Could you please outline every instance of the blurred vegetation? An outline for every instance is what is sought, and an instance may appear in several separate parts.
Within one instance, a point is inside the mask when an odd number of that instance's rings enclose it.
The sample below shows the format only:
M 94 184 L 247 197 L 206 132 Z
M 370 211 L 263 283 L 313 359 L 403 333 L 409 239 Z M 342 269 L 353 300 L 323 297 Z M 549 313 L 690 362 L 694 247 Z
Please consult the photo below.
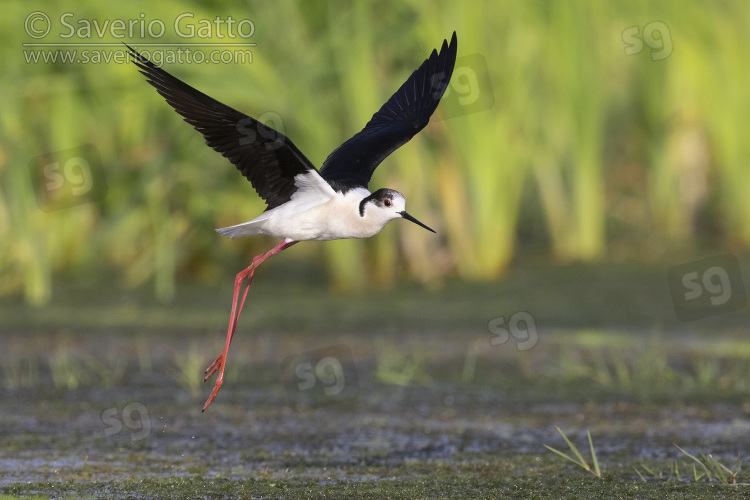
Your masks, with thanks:
M 178 278 L 210 283 L 232 274 L 273 243 L 260 237 L 231 242 L 212 230 L 251 219 L 264 209 L 263 203 L 229 163 L 204 145 L 202 138 L 181 120 L 130 64 L 26 63 L 23 43 L 38 42 L 24 32 L 24 20 L 36 9 L 47 14 L 54 26 L 43 42 L 174 43 L 238 42 L 217 36 L 179 39 L 171 25 L 180 13 L 193 12 L 192 22 L 231 17 L 254 21 L 251 64 L 165 64 L 166 69 L 208 94 L 251 115 L 264 116 L 285 133 L 318 167 L 331 150 L 357 131 L 428 54 L 456 29 L 460 57 L 478 54 L 471 68 L 480 74 L 486 62 L 490 85 L 471 87 L 473 81 L 455 77 L 452 92 L 479 91 L 492 107 L 462 114 L 442 104 L 427 129 L 383 163 L 371 185 L 396 188 L 406 195 L 411 213 L 438 230 L 438 237 L 407 224 L 394 223 L 372 240 L 318 243 L 295 247 L 294 255 L 328 268 L 333 286 L 353 287 L 363 283 L 391 284 L 399 275 L 434 283 L 447 273 L 471 279 L 496 279 L 519 252 L 535 252 L 557 261 L 660 256 L 675 248 L 708 245 L 742 251 L 750 242 L 750 204 L 748 200 L 750 144 L 742 136 L 750 108 L 748 60 L 750 5 L 739 0 L 708 3 L 694 1 L 568 2 L 525 1 L 493 2 L 248 2 L 230 7 L 220 2 L 111 3 L 86 0 L 63 8 L 36 1 L 10 3 L 0 21 L 4 69 L 0 84 L 4 100 L 0 128 L 0 294 L 22 293 L 30 303 L 45 303 L 55 277 L 104 279 L 132 286 L 151 284 L 158 299 L 170 300 Z M 102 175 L 91 202 L 54 210 L 37 204 L 39 155 L 90 145 L 101 155 Z M 68 20 L 163 20 L 167 32 L 160 38 L 117 39 L 112 36 L 61 39 L 60 14 L 72 11 Z

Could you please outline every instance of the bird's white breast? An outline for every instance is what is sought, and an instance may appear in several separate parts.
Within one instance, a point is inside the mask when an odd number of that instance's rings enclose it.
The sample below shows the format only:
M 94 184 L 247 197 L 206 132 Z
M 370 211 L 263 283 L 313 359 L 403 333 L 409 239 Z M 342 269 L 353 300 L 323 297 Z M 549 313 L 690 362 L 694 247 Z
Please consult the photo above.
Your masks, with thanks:
M 309 240 L 329 240 L 353 238 L 366 238 L 372 236 L 381 230 L 383 226 L 366 217 L 362 217 L 359 212 L 360 201 L 371 193 L 363 188 L 355 188 L 344 193 L 338 192 L 328 200 L 296 213 L 291 213 L 295 205 L 287 204 L 277 208 L 279 217 L 273 216 L 267 227 L 274 236 L 300 241 Z

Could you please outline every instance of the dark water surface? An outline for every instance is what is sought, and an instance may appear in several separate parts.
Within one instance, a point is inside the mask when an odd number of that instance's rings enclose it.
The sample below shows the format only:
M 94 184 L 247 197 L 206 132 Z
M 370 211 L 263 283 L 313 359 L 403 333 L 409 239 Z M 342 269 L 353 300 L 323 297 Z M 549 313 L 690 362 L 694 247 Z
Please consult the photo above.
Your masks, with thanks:
M 710 453 L 731 467 L 737 455 L 747 457 L 750 445 L 750 348 L 746 340 L 745 311 L 691 324 L 676 322 L 662 274 L 647 274 L 610 291 L 591 273 L 597 292 L 584 287 L 577 298 L 564 278 L 511 277 L 503 287 L 465 285 L 440 292 L 377 292 L 377 298 L 269 287 L 270 293 L 251 298 L 231 350 L 226 381 L 212 407 L 200 412 L 214 382 L 202 383 L 202 372 L 221 349 L 229 291 L 185 292 L 174 305 L 163 307 L 132 296 L 78 298 L 72 292 L 43 310 L 10 304 L 1 306 L 2 367 L 0 397 L 0 487 L 21 483 L 191 477 L 237 479 L 311 478 L 321 482 L 368 481 L 407 476 L 431 463 L 458 467 L 504 456 L 529 465 L 559 462 L 560 470 L 577 471 L 544 448 L 545 444 L 568 452 L 557 426 L 582 450 L 589 451 L 585 432 L 590 430 L 602 469 L 646 465 L 666 478 L 677 461 L 684 466 L 683 482 L 691 463 L 674 445 Z M 518 296 L 521 281 L 559 288 Z M 533 324 L 519 320 L 505 338 L 502 329 L 521 311 Z M 301 307 L 280 307 L 278 302 L 295 300 Z M 609 299 L 579 300 L 609 293 Z

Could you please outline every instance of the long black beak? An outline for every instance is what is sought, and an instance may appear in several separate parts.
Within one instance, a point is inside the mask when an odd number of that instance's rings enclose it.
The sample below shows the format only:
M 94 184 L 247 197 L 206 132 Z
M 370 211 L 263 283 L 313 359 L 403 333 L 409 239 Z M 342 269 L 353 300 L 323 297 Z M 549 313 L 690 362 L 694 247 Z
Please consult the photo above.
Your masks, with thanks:
M 405 211 L 398 212 L 402 217 L 403 218 L 412 222 L 434 233 L 436 233 L 434 230 L 422 223 L 412 216 Z

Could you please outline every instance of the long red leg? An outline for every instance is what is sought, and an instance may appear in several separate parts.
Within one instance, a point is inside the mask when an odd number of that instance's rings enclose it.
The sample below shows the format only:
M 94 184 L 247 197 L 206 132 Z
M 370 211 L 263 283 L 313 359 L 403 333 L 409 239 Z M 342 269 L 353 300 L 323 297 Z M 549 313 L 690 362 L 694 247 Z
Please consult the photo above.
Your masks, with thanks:
M 220 355 L 216 359 L 206 370 L 204 380 L 205 382 L 215 373 L 219 371 L 218 376 L 213 389 L 203 408 L 203 412 L 208 407 L 216 396 L 223 382 L 227 354 L 232 339 L 255 271 L 265 260 L 297 243 L 297 241 L 288 242 L 282 241 L 281 243 L 268 252 L 254 257 L 251 265 L 247 268 L 236 275 L 235 282 L 233 300 L 227 336 L 224 348 Z M 240 292 L 245 278 L 247 278 L 241 300 L 237 309 L 237 306 Z

